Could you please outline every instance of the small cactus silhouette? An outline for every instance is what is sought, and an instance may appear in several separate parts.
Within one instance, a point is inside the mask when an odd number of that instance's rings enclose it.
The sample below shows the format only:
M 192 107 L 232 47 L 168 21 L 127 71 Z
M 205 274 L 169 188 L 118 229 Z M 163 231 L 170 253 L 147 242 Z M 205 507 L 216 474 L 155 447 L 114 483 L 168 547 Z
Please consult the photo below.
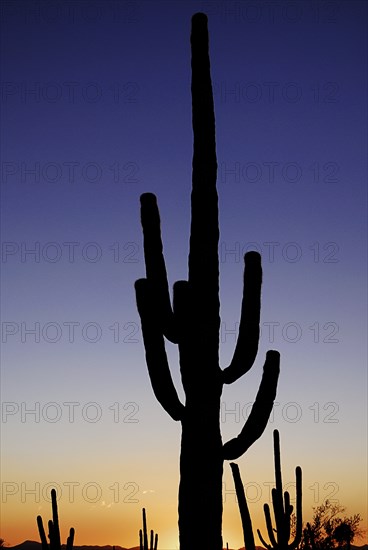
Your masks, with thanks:
M 150 531 L 150 545 L 148 545 L 148 537 L 147 530 L 146 513 L 145 508 L 142 509 L 143 523 L 143 531 L 141 528 L 139 532 L 140 546 L 140 550 L 157 550 L 158 544 L 158 533 L 154 534 L 153 530 Z
M 56 494 L 56 490 L 52 488 L 51 492 L 52 510 L 52 515 L 53 519 L 48 521 L 48 525 L 49 533 L 48 535 L 50 543 L 48 544 L 44 529 L 42 517 L 37 515 L 37 523 L 42 545 L 42 550 L 61 550 L 61 542 L 59 524 L 57 504 Z M 74 541 L 74 537 L 75 533 L 74 528 L 70 528 L 69 537 L 68 535 L 66 546 L 66 550 L 72 550 Z
M 220 402 L 223 385 L 233 383 L 252 367 L 258 350 L 262 272 L 260 254 L 251 251 L 245 255 L 244 281 L 239 333 L 233 358 L 229 366 L 222 370 L 219 364 L 219 339 L 220 321 L 218 244 L 219 238 L 218 215 L 218 197 L 216 188 L 217 168 L 214 109 L 208 47 L 207 15 L 198 12 L 192 18 L 191 44 L 192 48 L 192 118 L 194 141 L 192 170 L 191 223 L 187 280 L 174 283 L 172 306 L 170 297 L 161 236 L 159 212 L 155 195 L 148 193 L 141 195 L 141 216 L 146 277 L 135 282 L 137 306 L 140 316 L 148 371 L 155 396 L 167 413 L 182 424 L 179 497 L 179 533 L 181 550 L 192 550 L 194 545 L 205 550 L 222 550 L 222 481 L 224 460 L 234 460 L 243 454 L 263 433 L 273 406 L 279 373 L 279 352 L 267 351 L 262 380 L 250 415 L 238 436 L 223 444 L 220 429 Z M 164 337 L 178 345 L 181 377 L 186 400 L 185 405 L 181 403 L 172 379 L 165 349 Z M 198 468 L 198 457 L 209 457 L 204 465 Z
M 266 523 L 270 544 L 266 543 L 258 529 L 257 531 L 258 535 L 263 545 L 269 550 L 295 550 L 298 546 L 301 540 L 302 534 L 302 471 L 300 467 L 296 467 L 296 533 L 293 541 L 289 542 L 291 527 L 291 515 L 293 511 L 293 507 L 290 503 L 290 496 L 287 490 L 283 495 L 280 454 L 280 442 L 278 430 L 274 430 L 274 451 L 276 488 L 272 488 L 272 497 L 273 507 L 276 525 L 276 529 L 273 529 L 269 505 L 264 503 L 264 510 Z
M 255 544 L 252 525 L 251 519 L 248 507 L 245 493 L 243 484 L 241 478 L 238 465 L 235 463 L 230 463 L 230 465 L 232 472 L 235 486 L 239 509 L 241 517 L 243 532 L 245 548 L 247 550 L 255 550 Z

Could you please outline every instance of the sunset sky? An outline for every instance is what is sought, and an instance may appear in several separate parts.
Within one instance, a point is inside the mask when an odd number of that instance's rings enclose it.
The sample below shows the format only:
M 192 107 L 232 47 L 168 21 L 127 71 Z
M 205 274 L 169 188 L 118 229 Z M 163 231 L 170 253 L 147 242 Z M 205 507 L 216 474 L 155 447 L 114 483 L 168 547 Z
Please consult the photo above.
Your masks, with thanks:
M 2 211 L 1 536 L 10 546 L 38 538 L 36 517 L 51 518 L 50 489 L 57 487 L 63 543 L 71 526 L 76 529 L 75 544 L 137 546 L 142 507 L 147 509 L 149 527 L 158 532 L 160 550 L 178 549 L 177 500 L 181 427 L 164 412 L 154 396 L 148 378 L 133 281 L 145 276 L 139 206 L 139 194 L 149 191 L 158 196 L 169 283 L 186 278 L 190 215 L 192 137 L 190 82 L 190 16 L 203 10 L 209 17 L 211 67 L 216 115 L 220 224 L 221 367 L 226 367 L 232 357 L 242 296 L 243 253 L 258 249 L 264 258 L 260 347 L 254 367 L 244 377 L 224 389 L 220 416 L 224 442 L 240 432 L 259 387 L 266 350 L 275 348 L 281 352 L 281 370 L 274 412 L 263 435 L 238 462 L 246 488 L 253 525 L 266 535 L 263 504 L 269 502 L 273 476 L 272 430 L 280 430 L 283 476 L 294 497 L 295 466 L 303 467 L 304 521 L 311 519 L 313 509 L 328 498 L 346 506 L 348 515 L 360 513 L 367 530 L 367 496 L 366 153 L 367 149 L 366 74 L 367 3 L 362 1 L 210 1 L 18 0 L 2 3 Z M 233 549 L 244 545 L 230 467 L 225 462 L 223 540 Z M 166 345 L 175 386 L 183 399 L 176 346 Z M 211 456 L 198 456 L 198 467 L 203 467 Z

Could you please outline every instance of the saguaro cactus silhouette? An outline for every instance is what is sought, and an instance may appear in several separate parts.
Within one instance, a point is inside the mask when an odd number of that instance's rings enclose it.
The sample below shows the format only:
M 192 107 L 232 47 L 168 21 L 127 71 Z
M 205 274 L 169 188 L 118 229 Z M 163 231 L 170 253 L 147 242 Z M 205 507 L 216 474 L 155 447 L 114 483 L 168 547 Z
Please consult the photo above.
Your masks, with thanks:
M 52 509 L 52 513 L 53 519 L 48 521 L 49 537 L 50 542 L 48 546 L 48 544 L 43 524 L 42 516 L 37 516 L 37 523 L 41 540 L 42 550 L 61 550 L 61 542 L 59 524 L 57 503 L 56 490 L 52 488 L 51 493 Z M 73 550 L 74 537 L 75 533 L 74 528 L 70 528 L 69 534 L 66 545 L 66 550 Z
M 143 527 L 143 531 L 141 528 L 139 531 L 140 546 L 140 550 L 157 550 L 158 542 L 158 533 L 155 534 L 153 530 L 150 531 L 150 544 L 148 544 L 148 533 L 147 528 L 146 513 L 145 508 L 142 509 Z
M 148 370 L 153 390 L 158 401 L 172 418 L 182 423 L 179 499 L 179 530 L 181 550 L 192 550 L 194 538 L 196 547 L 214 550 L 222 550 L 222 487 L 223 461 L 239 458 L 263 433 L 273 406 L 279 372 L 279 354 L 275 351 L 267 351 L 262 380 L 251 412 L 243 428 L 237 437 L 223 444 L 220 429 L 220 401 L 223 385 L 234 382 L 250 369 L 257 354 L 259 334 L 261 280 L 262 276 L 260 255 L 252 251 L 245 255 L 244 286 L 238 337 L 233 358 L 229 366 L 222 370 L 219 364 L 219 336 L 220 322 L 218 242 L 219 238 L 218 215 L 218 199 L 216 187 L 217 169 L 214 110 L 208 48 L 207 16 L 198 12 L 192 19 L 191 45 L 192 49 L 192 118 L 194 141 L 192 172 L 191 225 L 188 280 L 175 282 L 173 290 L 173 307 L 171 303 L 162 246 L 159 213 L 155 195 L 148 193 L 141 195 L 141 219 L 143 232 L 146 278 L 138 280 L 135 285 L 138 311 L 140 315 Z M 181 403 L 173 383 L 165 350 L 164 337 L 178 345 L 181 377 L 185 395 L 185 404 Z
M 270 544 L 266 543 L 259 530 L 257 530 L 259 538 L 264 546 L 269 550 L 295 550 L 298 546 L 301 540 L 302 534 L 302 472 L 300 466 L 296 467 L 296 530 L 294 540 L 289 542 L 291 531 L 291 515 L 293 511 L 293 507 L 290 503 L 290 496 L 287 490 L 283 495 L 281 468 L 279 432 L 274 429 L 274 445 L 275 477 L 276 487 L 272 489 L 272 499 L 276 526 L 276 530 L 273 529 L 272 524 L 269 505 L 264 503 L 264 510 L 266 523 Z M 276 531 L 276 536 L 273 532 Z
M 245 550 L 256 550 L 251 519 L 245 493 L 243 484 L 242 482 L 238 465 L 235 463 L 230 463 L 237 495 L 238 505 L 241 517 L 244 538 Z

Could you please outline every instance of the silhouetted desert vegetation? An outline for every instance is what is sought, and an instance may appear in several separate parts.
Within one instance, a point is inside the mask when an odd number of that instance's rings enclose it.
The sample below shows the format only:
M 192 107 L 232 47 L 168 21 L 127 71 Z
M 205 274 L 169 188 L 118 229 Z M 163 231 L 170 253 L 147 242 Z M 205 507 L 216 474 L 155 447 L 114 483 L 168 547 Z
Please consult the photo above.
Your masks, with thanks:
M 221 435 L 220 422 L 221 395 L 224 385 L 233 383 L 251 369 L 257 354 L 259 341 L 262 273 L 260 253 L 248 252 L 244 257 L 244 276 L 239 333 L 231 364 L 222 370 L 219 363 L 220 303 L 219 296 L 219 214 L 218 210 L 216 141 L 214 104 L 210 68 L 207 16 L 201 12 L 192 17 L 191 41 L 193 150 L 190 239 L 188 265 L 188 280 L 177 281 L 173 286 L 173 304 L 171 302 L 161 236 L 159 212 L 155 195 L 148 193 L 141 195 L 141 216 L 146 277 L 135 282 L 137 307 L 140 316 L 148 371 L 154 394 L 166 412 L 176 421 L 180 421 L 182 428 L 178 506 L 180 550 L 193 550 L 193 533 L 196 533 L 196 546 L 207 550 L 219 550 L 223 549 L 222 528 L 222 485 L 224 460 L 237 460 L 264 432 L 274 404 L 279 374 L 280 354 L 273 349 L 267 352 L 260 386 L 250 414 L 238 436 L 223 444 Z M 185 406 L 180 400 L 172 379 L 165 348 L 165 338 L 178 346 L 181 377 L 185 396 Z M 198 456 L 208 458 L 204 467 L 199 467 Z M 197 334 L 195 343 L 192 335 Z
M 146 278 L 138 280 L 135 285 L 137 306 L 141 321 L 148 371 L 155 397 L 172 419 L 182 423 L 179 497 L 178 501 L 180 550 L 222 550 L 224 545 L 222 530 L 222 481 L 224 460 L 238 460 L 263 433 L 273 407 L 278 383 L 280 355 L 276 350 L 268 350 L 258 392 L 250 414 L 238 436 L 223 444 L 220 429 L 220 398 L 224 384 L 232 384 L 252 368 L 258 350 L 262 279 L 261 256 L 256 252 L 248 252 L 244 258 L 244 280 L 239 333 L 231 364 L 222 370 L 219 364 L 219 339 L 220 321 L 218 244 L 219 240 L 215 119 L 208 45 L 207 16 L 198 12 L 192 19 L 191 45 L 192 49 L 192 114 L 194 138 L 190 242 L 188 280 L 175 282 L 171 301 L 161 238 L 160 219 L 156 198 L 151 192 L 141 195 L 141 213 L 146 271 Z M 236 463 L 231 464 L 243 529 L 245 547 L 240 550 L 368 550 L 368 546 L 353 546 L 352 542 L 360 535 L 360 514 L 347 518 L 344 508 L 327 502 L 315 509 L 312 521 L 304 525 L 302 514 L 302 470 L 296 467 L 296 510 L 290 503 L 289 492 L 283 492 L 279 432 L 274 430 L 275 486 L 272 490 L 273 519 L 269 503 L 264 504 L 266 532 L 256 529 L 263 546 L 256 546 L 252 524 L 239 468 Z M 129 550 L 120 546 L 74 546 L 75 530 L 71 527 L 64 545 L 60 539 L 60 533 L 56 492 L 52 489 L 52 519 L 45 524 L 39 515 L 37 521 L 41 542 L 27 541 L 8 550 Z M 181 376 L 186 402 L 181 404 L 172 379 L 165 349 L 165 339 L 178 345 Z M 136 534 L 139 545 L 130 550 L 159 550 L 158 534 L 148 530 L 145 509 L 142 510 L 142 529 Z M 195 343 L 192 337 L 193 333 L 199 335 Z M 75 518 L 76 531 L 79 521 Z

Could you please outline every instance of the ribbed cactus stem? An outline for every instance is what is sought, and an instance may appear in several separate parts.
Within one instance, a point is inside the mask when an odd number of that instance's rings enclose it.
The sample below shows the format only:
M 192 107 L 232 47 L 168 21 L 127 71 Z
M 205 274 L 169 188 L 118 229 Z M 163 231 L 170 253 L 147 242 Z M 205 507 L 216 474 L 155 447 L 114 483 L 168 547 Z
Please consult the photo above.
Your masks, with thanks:
M 61 550 L 61 542 L 59 522 L 58 513 L 57 501 L 57 497 L 56 490 L 52 488 L 51 492 L 52 514 L 53 519 L 48 521 L 49 539 L 50 543 L 48 544 L 43 524 L 42 516 L 37 516 L 37 524 L 41 541 L 42 550 Z M 70 528 L 69 535 L 67 538 L 66 547 L 67 550 L 72 550 L 74 542 L 74 537 L 75 533 L 74 528 Z
M 274 430 L 273 434 L 274 440 L 274 454 L 275 474 L 276 490 L 282 494 L 282 477 L 281 468 L 280 445 L 280 441 L 279 434 L 278 430 Z
M 295 538 L 291 546 L 293 550 L 298 547 L 301 541 L 302 535 L 302 472 L 301 467 L 297 466 L 295 471 L 296 479 L 296 533 Z
M 148 550 L 148 540 L 147 531 L 146 512 L 144 507 L 142 511 L 143 517 L 143 534 L 144 546 L 144 550 Z
M 269 550 L 295 550 L 301 541 L 302 531 L 302 469 L 298 466 L 295 471 L 296 479 L 296 531 L 294 540 L 289 542 L 291 527 L 291 515 L 293 511 L 293 507 L 290 503 L 290 496 L 288 492 L 283 493 L 282 484 L 280 446 L 279 432 L 274 429 L 274 449 L 275 479 L 276 487 L 272 489 L 272 499 L 274 514 L 277 529 L 273 529 L 270 511 L 268 504 L 264 504 L 264 509 L 267 531 L 271 543 L 267 543 L 262 536 L 259 530 L 257 530 L 260 539 L 263 545 Z
M 48 550 L 48 545 L 46 535 L 44 530 L 42 518 L 41 516 L 37 516 L 37 523 L 41 541 L 42 549 L 43 550 Z
M 244 487 L 242 482 L 238 465 L 234 463 L 229 463 L 232 471 L 237 497 L 239 510 L 240 512 L 243 531 L 245 550 L 255 550 L 255 544 L 251 519 L 247 503 Z
M 67 550 L 72 550 L 74 542 L 75 531 L 74 528 L 70 528 L 70 533 L 67 539 L 67 543 L 66 546 Z
M 147 527 L 146 512 L 145 508 L 142 509 L 143 531 L 141 528 L 139 531 L 140 550 L 157 550 L 158 542 L 158 534 L 155 534 L 153 530 L 150 531 L 150 543 L 148 546 L 148 534 Z
M 201 12 L 192 16 L 191 41 L 193 155 L 192 171 L 191 217 L 188 264 L 188 280 L 175 282 L 171 301 L 162 244 L 160 218 L 156 197 L 151 192 L 141 195 L 141 217 L 146 277 L 135 282 L 137 306 L 141 321 L 147 365 L 153 391 L 158 401 L 170 416 L 182 424 L 179 497 L 179 530 L 181 550 L 192 550 L 194 544 L 204 550 L 222 550 L 222 481 L 224 460 L 236 460 L 263 434 L 274 403 L 279 373 L 279 352 L 272 350 L 267 352 L 260 386 L 250 414 L 239 435 L 226 443 L 222 441 L 220 426 L 220 408 L 223 385 L 235 382 L 252 367 L 258 351 L 262 273 L 260 254 L 256 252 L 248 252 L 244 258 L 243 293 L 240 311 L 239 334 L 231 363 L 223 370 L 219 363 L 219 342 L 220 320 L 218 243 L 219 239 L 215 118 L 210 66 L 207 16 Z M 185 405 L 180 400 L 172 379 L 165 348 L 165 338 L 178 345 L 181 378 L 185 397 Z M 205 466 L 198 469 L 198 456 L 210 458 Z

